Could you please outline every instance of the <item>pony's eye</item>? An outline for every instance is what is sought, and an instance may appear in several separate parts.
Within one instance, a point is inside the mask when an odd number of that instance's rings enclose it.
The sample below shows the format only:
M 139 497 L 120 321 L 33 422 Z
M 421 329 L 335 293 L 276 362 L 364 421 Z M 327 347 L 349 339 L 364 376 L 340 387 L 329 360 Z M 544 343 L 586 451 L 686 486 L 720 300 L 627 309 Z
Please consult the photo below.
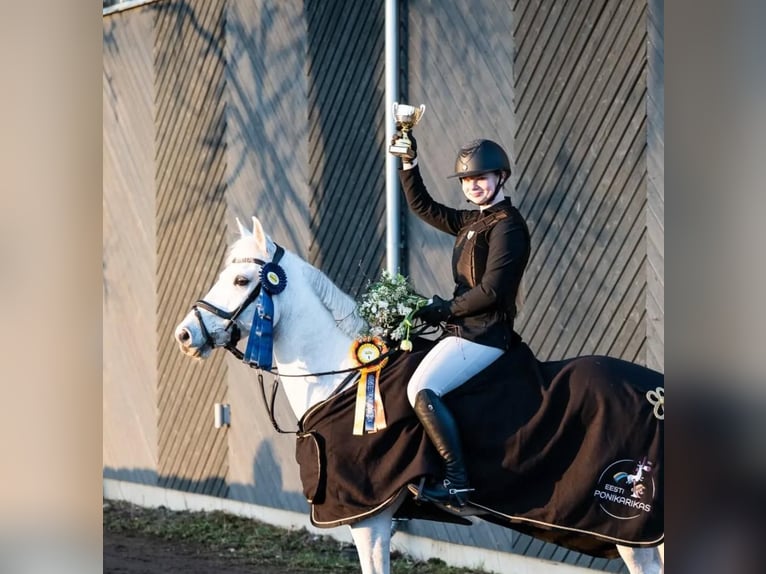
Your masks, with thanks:
M 250 283 L 250 279 L 247 277 L 243 275 L 237 275 L 234 280 L 234 284 L 241 287 L 246 286 Z

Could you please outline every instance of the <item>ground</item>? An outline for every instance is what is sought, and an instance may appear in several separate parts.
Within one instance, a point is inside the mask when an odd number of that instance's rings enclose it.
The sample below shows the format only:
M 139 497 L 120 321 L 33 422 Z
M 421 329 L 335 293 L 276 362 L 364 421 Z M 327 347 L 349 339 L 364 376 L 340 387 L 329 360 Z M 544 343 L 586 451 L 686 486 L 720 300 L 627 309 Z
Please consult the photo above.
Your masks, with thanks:
M 286 531 L 254 520 L 218 512 L 172 511 L 166 508 L 143 508 L 126 502 L 105 500 L 103 507 L 103 572 L 107 574 L 276 574 L 357 574 L 360 569 L 356 551 L 352 545 L 303 530 Z M 481 574 L 480 570 L 450 568 L 441 560 L 417 561 L 395 552 L 392 556 L 392 574 Z
M 103 573 L 108 574 L 207 574 L 223 572 L 227 574 L 309 574 L 308 570 L 298 570 L 285 567 L 262 566 L 240 558 L 221 555 L 211 552 L 202 552 L 192 545 L 176 541 L 165 541 L 152 536 L 104 532 L 103 549 Z
M 352 572 L 358 569 L 356 554 L 352 546 L 308 533 L 304 530 L 288 532 L 259 522 L 218 512 L 176 512 L 163 508 L 145 508 L 119 501 L 104 501 L 103 516 L 103 572 L 107 574 L 206 574 L 224 572 L 228 574 L 305 574 L 321 572 Z

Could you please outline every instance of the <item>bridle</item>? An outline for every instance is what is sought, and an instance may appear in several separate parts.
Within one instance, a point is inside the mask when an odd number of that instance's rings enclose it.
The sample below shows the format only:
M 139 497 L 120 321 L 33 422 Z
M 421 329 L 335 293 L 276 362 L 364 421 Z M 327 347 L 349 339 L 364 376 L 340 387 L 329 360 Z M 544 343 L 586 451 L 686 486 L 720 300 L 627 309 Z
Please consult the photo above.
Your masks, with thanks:
M 227 322 L 223 329 L 230 334 L 229 339 L 223 347 L 230 352 L 239 360 L 244 360 L 244 354 L 236 347 L 241 337 L 241 332 L 236 322 L 241 313 L 253 303 L 261 293 L 262 281 L 259 281 L 254 288 L 234 311 L 223 310 L 202 299 L 197 300 L 192 307 L 192 311 L 198 322 L 205 343 L 214 346 L 214 341 L 206 328 L 199 309 L 203 309 Z M 251 258 L 236 258 L 231 263 L 254 263 L 264 267 L 267 262 L 255 257 Z M 284 249 L 276 244 L 276 250 L 272 260 L 272 264 L 278 264 L 284 254 Z

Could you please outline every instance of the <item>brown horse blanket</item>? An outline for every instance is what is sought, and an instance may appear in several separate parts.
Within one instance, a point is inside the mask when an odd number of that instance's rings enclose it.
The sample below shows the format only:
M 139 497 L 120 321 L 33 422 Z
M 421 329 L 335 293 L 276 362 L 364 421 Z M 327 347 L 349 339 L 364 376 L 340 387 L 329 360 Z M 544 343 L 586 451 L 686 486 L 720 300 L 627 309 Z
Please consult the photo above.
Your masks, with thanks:
M 523 342 L 445 398 L 459 424 L 471 487 L 476 488 L 470 502 L 484 513 L 481 518 L 577 551 L 601 557 L 616 557 L 615 544 L 638 546 L 657 545 L 664 540 L 663 421 L 657 417 L 656 390 L 665 386 L 663 374 L 616 358 L 589 356 L 555 362 L 539 362 Z M 352 434 L 356 388 L 339 393 L 309 410 L 301 420 L 296 450 L 304 492 L 311 505 L 311 521 L 317 527 L 331 527 L 360 521 L 390 504 L 401 489 L 425 476 L 441 477 L 443 471 L 440 460 L 407 401 L 405 384 L 432 343 L 418 340 L 414 352 L 397 354 L 383 370 L 380 383 L 388 427 L 359 437 Z M 443 512 L 437 506 L 406 501 L 396 516 L 471 523 Z

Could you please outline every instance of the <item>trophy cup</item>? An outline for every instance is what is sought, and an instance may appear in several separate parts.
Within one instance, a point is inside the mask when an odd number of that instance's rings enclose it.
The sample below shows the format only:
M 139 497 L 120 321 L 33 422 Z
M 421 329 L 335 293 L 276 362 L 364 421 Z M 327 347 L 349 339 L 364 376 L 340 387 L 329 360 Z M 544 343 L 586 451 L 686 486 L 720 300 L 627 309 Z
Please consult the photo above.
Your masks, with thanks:
M 389 148 L 390 153 L 397 154 L 408 159 L 412 159 L 411 148 L 411 142 L 408 136 L 408 132 L 420 121 L 425 110 L 425 105 L 421 105 L 417 107 L 411 105 L 395 102 L 393 105 L 393 115 L 395 120 L 401 127 L 402 136 L 395 141 Z

